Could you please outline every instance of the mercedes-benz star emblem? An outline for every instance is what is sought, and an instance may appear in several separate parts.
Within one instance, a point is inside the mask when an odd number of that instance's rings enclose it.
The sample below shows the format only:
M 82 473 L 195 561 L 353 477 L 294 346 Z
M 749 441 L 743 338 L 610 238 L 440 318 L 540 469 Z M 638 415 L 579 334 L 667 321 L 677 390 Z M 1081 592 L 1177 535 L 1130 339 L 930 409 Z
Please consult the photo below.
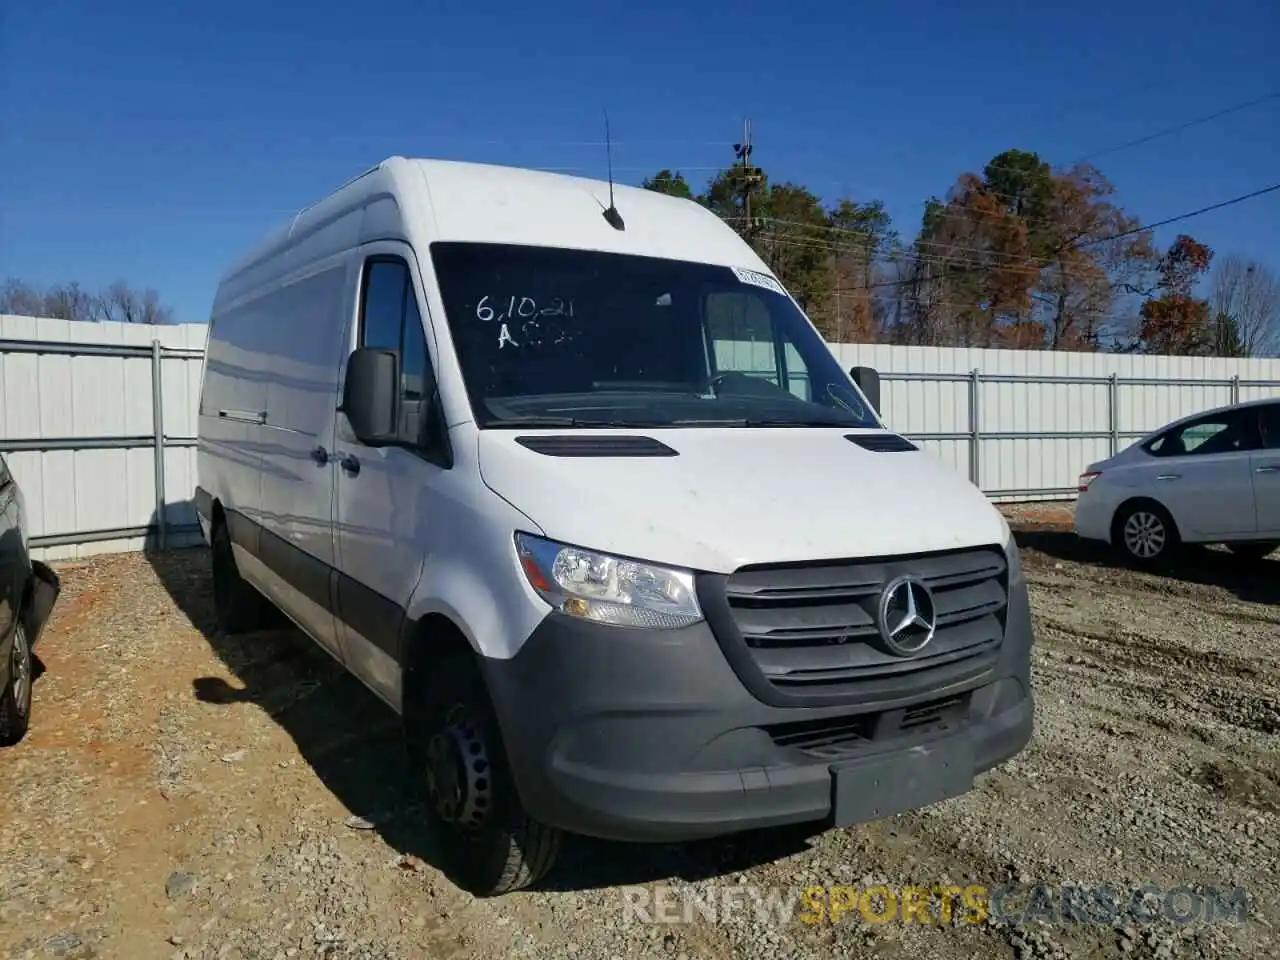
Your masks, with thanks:
M 936 630 L 936 610 L 932 592 L 922 580 L 913 576 L 902 576 L 891 581 L 882 592 L 878 609 L 878 626 L 882 642 L 890 653 L 903 657 L 915 656 L 932 641 Z

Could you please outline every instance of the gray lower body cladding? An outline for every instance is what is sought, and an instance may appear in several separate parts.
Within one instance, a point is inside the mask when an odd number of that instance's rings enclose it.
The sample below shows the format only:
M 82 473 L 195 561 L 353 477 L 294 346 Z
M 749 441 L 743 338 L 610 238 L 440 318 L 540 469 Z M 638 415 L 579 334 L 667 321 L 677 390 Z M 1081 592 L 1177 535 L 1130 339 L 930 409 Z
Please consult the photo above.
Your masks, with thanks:
M 743 663 L 709 609 L 707 622 L 672 632 L 599 625 L 553 613 L 546 618 L 513 659 L 482 661 L 517 785 L 527 811 L 541 821 L 577 833 L 615 840 L 667 842 L 702 838 L 758 828 L 812 822 L 836 826 L 877 818 L 965 792 L 975 776 L 1018 753 L 1032 737 L 1033 705 L 1029 674 L 1032 627 L 1025 583 L 1009 583 L 999 642 L 960 670 L 956 662 L 913 675 L 870 678 L 848 686 L 843 697 L 828 692 L 804 706 L 793 696 L 774 695 Z

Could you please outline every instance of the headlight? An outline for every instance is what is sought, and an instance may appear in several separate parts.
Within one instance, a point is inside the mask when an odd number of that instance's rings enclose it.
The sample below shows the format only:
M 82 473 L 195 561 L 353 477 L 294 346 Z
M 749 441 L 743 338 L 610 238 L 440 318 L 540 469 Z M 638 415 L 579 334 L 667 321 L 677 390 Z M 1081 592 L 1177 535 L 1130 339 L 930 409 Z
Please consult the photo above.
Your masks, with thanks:
M 565 614 L 603 623 L 623 626 L 666 629 L 688 626 L 703 619 L 696 595 L 692 573 L 612 556 L 554 542 L 518 532 L 514 541 L 523 570 L 534 590 L 555 609 Z

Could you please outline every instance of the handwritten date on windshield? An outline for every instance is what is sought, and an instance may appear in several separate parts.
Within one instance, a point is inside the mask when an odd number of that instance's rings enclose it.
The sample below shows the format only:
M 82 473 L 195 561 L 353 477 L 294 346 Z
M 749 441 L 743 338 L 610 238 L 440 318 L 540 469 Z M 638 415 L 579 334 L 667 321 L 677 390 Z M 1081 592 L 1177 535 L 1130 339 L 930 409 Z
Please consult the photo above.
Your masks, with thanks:
M 476 319 L 483 323 L 522 321 L 539 317 L 558 317 L 563 316 L 574 317 L 574 304 L 572 299 L 550 298 L 541 305 L 532 297 L 512 295 L 506 298 L 496 298 L 486 294 L 476 305 L 475 312 Z
M 550 298 L 541 304 L 532 297 L 511 295 L 504 299 L 485 295 L 475 306 L 475 318 L 483 324 L 497 324 L 498 349 L 517 348 L 523 345 L 538 346 L 563 343 L 573 339 L 572 335 L 559 318 L 574 318 L 574 304 L 572 299 Z

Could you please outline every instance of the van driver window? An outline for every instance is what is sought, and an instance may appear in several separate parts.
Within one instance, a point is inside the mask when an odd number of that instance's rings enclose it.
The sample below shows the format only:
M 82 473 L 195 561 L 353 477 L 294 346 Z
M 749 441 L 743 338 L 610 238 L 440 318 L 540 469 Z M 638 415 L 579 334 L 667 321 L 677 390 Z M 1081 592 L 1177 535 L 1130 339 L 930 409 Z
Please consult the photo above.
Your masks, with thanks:
M 400 351 L 401 332 L 408 272 L 404 264 L 398 261 L 382 260 L 368 263 L 364 288 L 361 347 Z
M 397 351 L 400 357 L 401 373 L 401 429 L 406 436 L 416 438 L 422 402 L 432 390 L 429 386 L 430 375 L 423 324 L 407 265 L 399 259 L 376 259 L 367 263 L 362 306 L 360 347 Z

